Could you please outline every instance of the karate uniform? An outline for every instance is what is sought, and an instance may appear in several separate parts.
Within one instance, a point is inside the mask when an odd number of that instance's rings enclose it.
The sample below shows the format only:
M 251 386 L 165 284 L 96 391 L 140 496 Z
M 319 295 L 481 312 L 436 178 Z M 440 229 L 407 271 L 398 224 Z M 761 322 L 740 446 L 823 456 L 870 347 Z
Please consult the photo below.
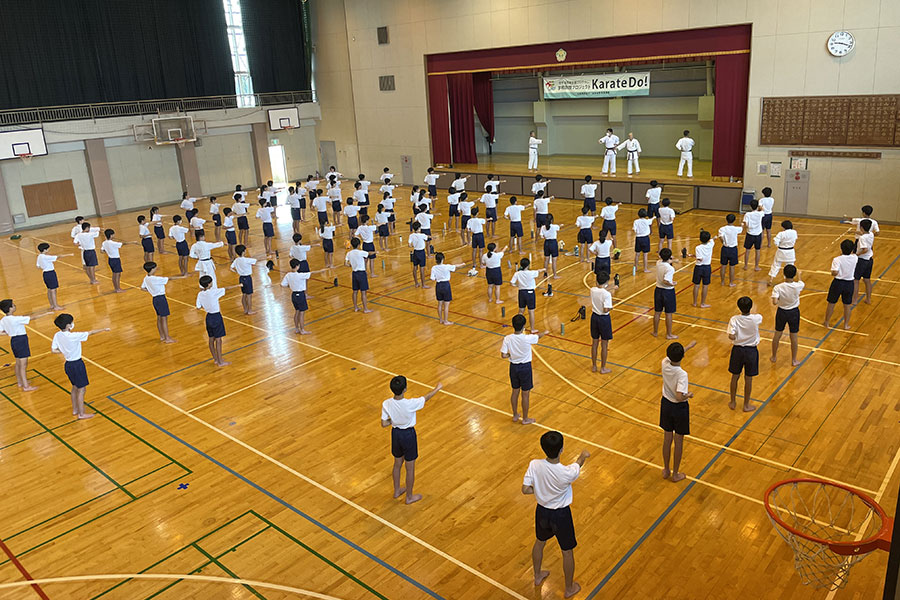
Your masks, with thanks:
M 625 148 L 627 155 L 627 173 L 631 176 L 633 167 L 636 173 L 640 173 L 639 160 L 639 153 L 643 151 L 637 138 L 633 139 L 625 139 L 616 149 L 617 151 Z M 616 172 L 614 168 L 612 172 Z
M 619 137 L 613 134 L 608 133 L 604 137 L 600 139 L 600 143 L 605 146 L 604 160 L 602 170 L 602 174 L 607 174 L 610 170 L 612 174 L 616 174 L 616 157 L 617 147 L 620 143 Z
M 542 140 L 534 137 L 530 137 L 528 145 L 529 150 L 528 169 L 537 169 L 538 163 L 538 145 L 542 143 Z
M 695 144 L 694 140 L 689 137 L 682 137 L 676 144 L 676 148 L 681 151 L 681 154 L 677 174 L 680 178 L 682 175 L 684 166 L 687 164 L 688 177 L 692 177 L 692 149 Z

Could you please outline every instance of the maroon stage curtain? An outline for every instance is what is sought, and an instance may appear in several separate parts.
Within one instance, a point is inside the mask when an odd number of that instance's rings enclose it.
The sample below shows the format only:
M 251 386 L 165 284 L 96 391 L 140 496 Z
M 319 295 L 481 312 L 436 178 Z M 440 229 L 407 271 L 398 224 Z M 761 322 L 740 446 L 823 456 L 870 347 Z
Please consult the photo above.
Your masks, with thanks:
M 484 129 L 486 130 L 491 141 L 494 141 L 494 123 L 493 96 L 491 76 L 491 72 L 473 73 L 474 101 L 474 105 L 475 111 Z
M 712 172 L 712 177 L 743 177 L 744 162 L 750 59 L 750 54 L 719 55 L 715 60 L 715 97 Z
M 428 76 L 428 87 L 430 119 L 433 160 L 435 164 L 452 164 L 450 129 L 450 120 L 448 102 L 448 81 L 446 75 Z
M 450 111 L 450 121 L 452 156 L 454 163 L 477 163 L 474 127 L 474 94 L 472 74 L 467 73 L 453 74 L 447 76 Z

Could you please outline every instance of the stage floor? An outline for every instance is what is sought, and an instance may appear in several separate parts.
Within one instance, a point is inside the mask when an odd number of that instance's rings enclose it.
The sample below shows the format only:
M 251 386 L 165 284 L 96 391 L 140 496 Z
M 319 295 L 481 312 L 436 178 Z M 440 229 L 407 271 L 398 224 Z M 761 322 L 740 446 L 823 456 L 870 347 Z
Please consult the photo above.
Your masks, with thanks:
M 601 171 L 603 159 L 602 155 L 578 155 L 560 154 L 547 157 L 539 156 L 539 167 L 537 171 L 528 171 L 527 166 L 527 153 L 495 153 L 491 155 L 478 155 L 478 164 L 455 163 L 453 168 L 436 167 L 438 171 L 447 172 L 453 171 L 505 175 L 531 176 L 538 173 L 550 179 L 554 177 L 582 179 L 585 175 L 590 174 L 596 179 L 613 179 L 612 175 L 605 177 L 601 176 Z M 627 163 L 623 154 L 617 161 L 616 180 L 642 182 L 646 183 L 653 179 L 663 184 L 675 184 L 718 187 L 741 188 L 743 182 L 713 181 L 711 174 L 711 161 L 693 160 L 693 178 L 677 177 L 678 158 L 659 158 L 649 157 L 640 159 L 641 172 L 630 177 L 626 173 Z

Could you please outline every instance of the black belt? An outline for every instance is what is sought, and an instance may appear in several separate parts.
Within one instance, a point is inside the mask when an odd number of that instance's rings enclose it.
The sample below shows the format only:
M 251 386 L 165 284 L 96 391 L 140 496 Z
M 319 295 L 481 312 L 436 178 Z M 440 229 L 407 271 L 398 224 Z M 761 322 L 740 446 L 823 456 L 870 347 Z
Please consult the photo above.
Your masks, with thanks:
M 793 247 L 785 248 L 781 247 L 778 247 L 779 250 L 792 250 L 795 248 Z
M 616 153 L 616 152 L 615 148 L 606 148 L 606 153 L 609 154 L 610 152 L 614 154 Z
M 204 261 L 210 261 L 213 259 L 211 258 L 201 258 L 197 260 Z

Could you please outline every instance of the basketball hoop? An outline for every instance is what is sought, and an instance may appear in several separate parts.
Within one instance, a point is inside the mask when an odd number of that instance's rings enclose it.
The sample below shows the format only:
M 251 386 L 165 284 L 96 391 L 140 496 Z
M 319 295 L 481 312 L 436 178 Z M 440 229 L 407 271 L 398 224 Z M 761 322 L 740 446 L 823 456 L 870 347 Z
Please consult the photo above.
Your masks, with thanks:
M 182 137 L 177 138 L 173 139 L 173 143 L 177 144 L 182 149 L 187 142 L 187 139 Z
M 774 483 L 765 493 L 764 504 L 769 517 L 779 536 L 787 542 L 794 552 L 794 565 L 805 584 L 812 584 L 817 588 L 836 590 L 846 585 L 851 567 L 875 550 L 890 550 L 893 521 L 876 501 L 865 494 L 846 486 L 818 479 L 792 479 Z
M 292 125 L 286 125 L 282 128 L 290 135 L 292 135 L 294 131 L 295 127 Z
M 33 154 L 31 153 L 23 153 L 16 156 L 21 159 L 24 165 L 26 165 L 26 166 L 30 164 L 33 158 Z

